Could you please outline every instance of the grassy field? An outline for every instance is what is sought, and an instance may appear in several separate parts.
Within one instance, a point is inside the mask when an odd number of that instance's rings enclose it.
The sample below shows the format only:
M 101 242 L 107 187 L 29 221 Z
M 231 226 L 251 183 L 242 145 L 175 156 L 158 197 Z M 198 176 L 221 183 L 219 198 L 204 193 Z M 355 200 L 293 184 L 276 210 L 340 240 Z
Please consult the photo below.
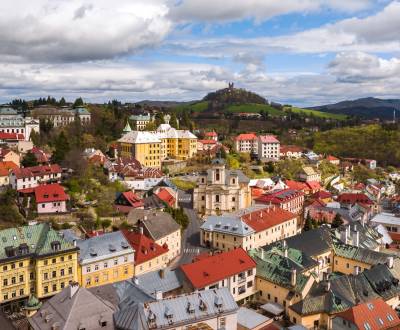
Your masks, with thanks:
M 248 113 L 258 113 L 263 110 L 264 111 L 268 112 L 271 116 L 281 116 L 285 113 L 266 104 L 244 104 L 242 105 L 233 105 L 228 107 L 228 111 L 234 113 L 241 113 L 239 112 Z
M 208 105 L 208 102 L 206 101 L 201 101 L 203 102 L 199 102 L 188 105 L 184 105 L 178 106 L 174 109 L 181 110 L 191 110 L 195 112 L 202 112 L 207 109 Z
M 303 113 L 307 115 L 313 115 L 317 117 L 331 119 L 340 120 L 344 120 L 348 117 L 346 115 L 342 114 L 336 114 L 323 112 L 321 111 L 306 109 L 296 107 L 293 107 L 289 108 L 285 108 L 285 110 L 291 109 L 293 113 Z
M 196 187 L 196 183 L 190 181 L 184 180 L 177 178 L 172 178 L 171 180 L 174 185 L 180 189 L 186 191 L 192 189 Z

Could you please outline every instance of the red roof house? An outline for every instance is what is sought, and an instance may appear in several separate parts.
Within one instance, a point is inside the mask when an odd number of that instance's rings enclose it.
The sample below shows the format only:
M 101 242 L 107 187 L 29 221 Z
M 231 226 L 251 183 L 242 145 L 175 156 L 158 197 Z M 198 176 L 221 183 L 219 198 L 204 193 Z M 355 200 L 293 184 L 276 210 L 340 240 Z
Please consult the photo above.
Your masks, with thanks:
M 172 207 L 176 207 L 176 200 L 174 196 L 166 189 L 164 188 L 160 188 L 158 192 L 156 194 L 159 198 L 169 206 Z
M 122 230 L 123 234 L 131 246 L 135 251 L 135 265 L 139 265 L 146 262 L 150 261 L 164 254 L 168 253 L 169 249 L 166 245 L 161 246 L 153 241 L 152 239 L 144 235 L 143 233 L 126 230 Z M 161 263 L 159 267 L 163 266 Z
M 266 208 L 248 213 L 242 216 L 241 219 L 242 220 L 257 232 L 263 231 L 267 229 L 286 222 L 295 219 L 296 215 L 286 210 L 276 207 L 268 207 Z
M 220 281 L 231 277 L 235 275 L 255 268 L 257 263 L 247 254 L 245 250 L 241 248 L 238 248 L 233 250 L 212 255 L 212 256 L 202 258 L 199 260 L 189 264 L 182 265 L 181 269 L 187 279 L 193 288 L 197 289 L 201 289 L 219 282 Z
M 242 133 L 244 134 L 239 134 L 239 135 L 235 137 L 235 141 L 240 141 L 253 140 L 257 140 L 257 135 L 254 133 Z
M 143 199 L 139 198 L 133 191 L 126 191 L 128 192 L 123 192 L 118 195 L 114 203 L 114 208 L 119 211 L 123 213 L 129 213 L 130 210 L 137 208 L 143 208 L 144 204 Z
M 376 330 L 395 329 L 400 329 L 400 319 L 395 311 L 381 298 L 377 298 L 370 301 L 353 307 L 337 314 L 333 322 L 343 326 L 345 320 L 349 328 Z
M 353 205 L 357 203 L 358 204 L 360 204 L 371 205 L 375 203 L 365 194 L 361 193 L 343 193 L 338 196 L 338 197 L 337 201 L 340 203 Z

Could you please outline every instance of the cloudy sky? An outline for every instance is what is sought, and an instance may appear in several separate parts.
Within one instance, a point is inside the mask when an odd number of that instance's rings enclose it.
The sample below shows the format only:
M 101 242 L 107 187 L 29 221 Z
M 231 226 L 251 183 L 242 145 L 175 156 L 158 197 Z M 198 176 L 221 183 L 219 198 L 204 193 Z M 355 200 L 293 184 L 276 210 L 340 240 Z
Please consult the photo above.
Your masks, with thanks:
M 231 80 L 238 86 L 257 92 L 271 100 L 303 106 L 308 106 L 367 96 L 400 98 L 400 1 L 380 0 L 67 0 L 1 0 L 0 5 L 0 102 L 6 102 L 14 98 L 30 99 L 41 96 L 64 96 L 71 101 L 80 95 L 87 101 L 100 102 L 115 98 L 125 101 L 154 100 L 190 100 L 202 98 L 207 92 L 222 88 Z

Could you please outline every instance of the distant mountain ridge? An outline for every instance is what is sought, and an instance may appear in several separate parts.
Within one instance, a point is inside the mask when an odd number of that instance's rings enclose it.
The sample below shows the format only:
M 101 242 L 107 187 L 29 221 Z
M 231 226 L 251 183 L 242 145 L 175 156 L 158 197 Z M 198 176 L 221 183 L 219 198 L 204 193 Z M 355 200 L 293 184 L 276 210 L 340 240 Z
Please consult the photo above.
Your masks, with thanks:
M 362 117 L 367 119 L 371 119 L 376 118 L 388 120 L 393 119 L 393 111 L 396 110 L 396 117 L 400 117 L 400 99 L 382 99 L 370 97 L 353 100 L 349 100 L 343 101 L 337 103 L 319 106 L 311 107 L 307 109 L 318 110 L 324 112 L 343 114 L 353 116 L 357 116 Z

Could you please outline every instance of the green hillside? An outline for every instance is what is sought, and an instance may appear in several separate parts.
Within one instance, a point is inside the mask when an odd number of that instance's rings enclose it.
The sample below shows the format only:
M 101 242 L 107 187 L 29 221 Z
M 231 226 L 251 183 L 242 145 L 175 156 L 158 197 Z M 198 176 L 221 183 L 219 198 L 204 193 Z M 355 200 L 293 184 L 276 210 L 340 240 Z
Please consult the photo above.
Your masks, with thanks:
M 272 116 L 276 116 L 276 117 L 284 115 L 284 112 L 273 107 L 267 104 L 243 104 L 241 105 L 233 105 L 229 106 L 226 110 L 229 112 L 234 113 L 260 113 L 260 111 L 264 111 L 271 115 Z
M 347 119 L 347 116 L 343 114 L 337 114 L 325 112 L 320 111 L 316 110 L 305 109 L 296 107 L 286 107 L 283 109 L 287 112 L 290 108 L 292 112 L 297 113 L 308 115 L 313 115 L 317 117 L 331 119 L 339 120 L 343 120 Z

